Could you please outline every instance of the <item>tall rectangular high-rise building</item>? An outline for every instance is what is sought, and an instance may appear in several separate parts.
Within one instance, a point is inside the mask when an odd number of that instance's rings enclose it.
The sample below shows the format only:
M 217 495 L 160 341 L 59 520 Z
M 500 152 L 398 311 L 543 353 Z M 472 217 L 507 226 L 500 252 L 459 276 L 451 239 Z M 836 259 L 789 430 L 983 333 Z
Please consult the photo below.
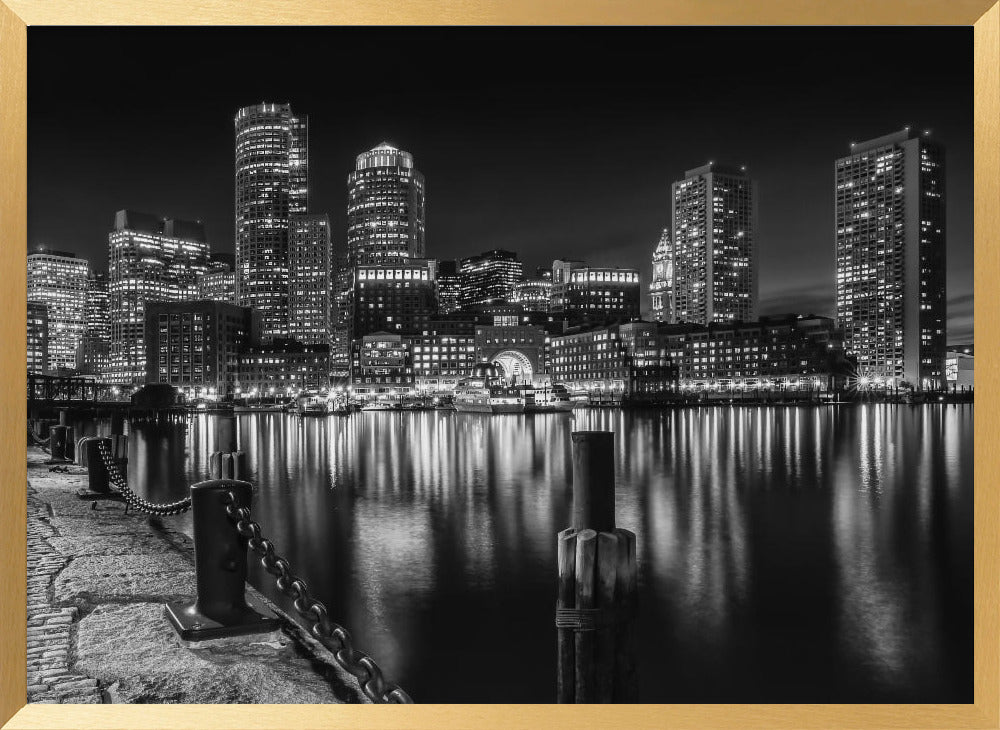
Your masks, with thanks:
M 745 170 L 711 163 L 685 172 L 685 178 L 672 184 L 671 207 L 673 254 L 673 281 L 674 321 L 705 324 L 716 322 L 750 321 L 756 319 L 758 307 L 757 200 L 756 183 L 747 176 Z
M 109 281 L 108 275 L 103 272 L 91 272 L 87 281 L 85 299 L 85 330 L 77 349 L 76 362 L 77 369 L 84 373 L 97 375 L 102 379 L 109 378 L 111 327 Z
M 27 370 L 28 374 L 44 374 L 48 366 L 48 316 L 47 307 L 44 303 L 30 300 L 27 303 L 27 325 L 26 332 Z
M 515 252 L 499 249 L 495 249 L 462 259 L 460 266 L 461 303 L 464 307 L 470 305 L 510 303 L 515 287 L 523 278 L 523 265 Z
M 437 277 L 439 311 L 442 315 L 457 312 L 461 309 L 461 279 L 456 260 L 442 260 L 438 262 Z
M 138 384 L 143 382 L 146 374 L 144 345 L 145 305 L 149 302 L 192 300 L 197 296 L 199 278 L 209 270 L 209 245 L 206 240 L 203 226 L 199 222 L 176 220 L 128 210 L 116 212 L 114 228 L 109 234 L 109 293 L 111 320 L 111 375 L 115 382 Z
M 86 291 L 89 268 L 87 260 L 78 258 L 72 253 L 40 250 L 27 255 L 27 300 L 45 304 L 47 311 L 48 343 L 48 359 L 47 368 L 51 370 L 75 368 L 77 349 L 83 336 L 86 324 Z
M 851 146 L 851 153 L 835 162 L 837 293 L 837 323 L 844 329 L 846 349 L 857 356 L 859 376 L 880 379 L 887 384 L 906 382 L 917 388 L 942 387 L 945 376 L 946 324 L 945 276 L 946 272 L 945 173 L 943 148 L 932 140 L 907 129 Z
M 292 214 L 289 224 L 289 337 L 305 344 L 329 344 L 331 323 L 331 299 L 332 281 L 330 226 L 328 215 Z
M 308 209 L 308 119 L 294 115 L 289 104 L 263 103 L 241 108 L 235 116 L 235 203 L 237 295 L 240 306 L 251 307 L 262 312 L 264 337 L 287 337 L 289 328 L 289 217 L 294 214 L 306 213 Z

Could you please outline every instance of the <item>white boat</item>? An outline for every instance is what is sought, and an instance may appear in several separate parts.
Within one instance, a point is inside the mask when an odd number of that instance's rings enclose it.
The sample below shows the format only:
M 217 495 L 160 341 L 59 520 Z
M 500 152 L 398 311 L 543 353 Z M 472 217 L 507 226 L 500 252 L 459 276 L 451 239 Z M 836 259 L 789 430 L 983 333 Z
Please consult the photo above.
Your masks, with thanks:
M 521 387 L 507 385 L 495 365 L 488 363 L 475 365 L 472 376 L 460 380 L 454 391 L 454 407 L 457 412 L 487 413 L 491 414 L 508 413 L 525 413 L 525 398 Z
M 525 411 L 542 413 L 557 412 L 569 412 L 579 405 L 578 401 L 574 401 L 566 387 L 559 383 L 553 384 L 546 384 L 524 387 Z
M 384 402 L 373 402 L 363 406 L 361 410 L 364 411 L 390 411 L 401 410 L 399 407 L 393 404 Z
M 303 395 L 298 398 L 296 402 L 296 411 L 300 416 L 313 415 L 321 416 L 329 413 L 327 398 L 314 395 Z

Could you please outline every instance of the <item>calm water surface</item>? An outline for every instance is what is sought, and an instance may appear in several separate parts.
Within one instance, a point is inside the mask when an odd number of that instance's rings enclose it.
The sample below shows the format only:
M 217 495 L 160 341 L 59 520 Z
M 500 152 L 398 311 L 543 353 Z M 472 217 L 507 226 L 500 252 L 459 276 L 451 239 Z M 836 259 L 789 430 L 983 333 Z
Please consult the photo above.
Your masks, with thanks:
M 569 524 L 572 430 L 607 429 L 616 432 L 617 524 L 637 532 L 640 579 L 640 698 L 647 702 L 972 702 L 973 406 L 867 406 L 854 407 L 712 408 L 665 411 L 581 410 L 572 415 L 488 416 L 447 412 L 363 412 L 344 418 L 305 418 L 282 414 L 240 415 L 238 428 L 257 485 L 252 512 L 280 551 L 385 672 L 421 702 L 550 702 L 554 699 L 556 533 Z M 214 448 L 214 417 L 200 415 L 187 433 L 182 427 L 135 426 L 129 480 L 154 500 L 183 497 L 190 483 L 207 477 L 207 456 Z M 250 580 L 270 597 L 288 606 L 256 561 Z M 176 519 L 190 532 L 190 514 Z

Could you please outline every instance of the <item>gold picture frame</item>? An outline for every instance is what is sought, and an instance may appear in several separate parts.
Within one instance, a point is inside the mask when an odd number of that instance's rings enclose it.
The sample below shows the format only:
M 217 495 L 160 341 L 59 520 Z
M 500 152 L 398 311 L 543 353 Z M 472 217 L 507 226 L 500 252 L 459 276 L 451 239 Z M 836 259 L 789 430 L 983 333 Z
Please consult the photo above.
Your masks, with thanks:
M 4 317 L 0 318 L 2 431 L 22 438 L 0 440 L 4 468 L 0 474 L 0 587 L 0 721 L 7 728 L 297 728 L 362 727 L 366 728 L 519 727 L 568 728 L 594 727 L 887 728 L 1000 728 L 1000 559 L 1000 494 L 991 480 L 1000 470 L 1000 458 L 991 446 L 1000 438 L 995 400 L 998 385 L 997 346 L 1000 329 L 1000 240 L 1000 5 L 988 0 L 752 0 L 633 0 L 613 3 L 602 0 L 539 3 L 531 0 L 381 0 L 360 5 L 343 0 L 171 0 L 153 3 L 142 0 L 0 0 L 0 265 L 6 273 L 0 295 Z M 188 705 L 26 705 L 26 564 L 25 367 L 25 328 L 17 315 L 26 302 L 27 25 L 127 25 L 213 25 L 355 25 L 372 24 L 547 25 L 974 25 L 975 85 L 974 151 L 975 155 L 975 289 L 979 291 L 975 335 L 981 356 L 977 376 L 980 404 L 975 419 L 975 657 L 974 704 L 848 705 L 643 705 L 617 706 L 503 705 L 423 705 L 401 706 L 315 705 L 212 706 Z

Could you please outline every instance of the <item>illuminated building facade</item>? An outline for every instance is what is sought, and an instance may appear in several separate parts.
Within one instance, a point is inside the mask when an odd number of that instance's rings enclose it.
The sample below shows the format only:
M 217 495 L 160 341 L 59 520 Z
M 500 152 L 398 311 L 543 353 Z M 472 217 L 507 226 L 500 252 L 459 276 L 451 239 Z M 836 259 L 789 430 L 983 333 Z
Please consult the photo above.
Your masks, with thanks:
M 335 262 L 335 271 L 332 277 L 331 329 L 330 340 L 332 374 L 339 379 L 349 376 L 351 355 L 350 337 L 351 333 L 353 291 L 355 271 L 349 264 L 349 257 L 345 250 L 331 254 Z
M 676 390 L 677 370 L 666 351 L 665 338 L 659 333 L 656 322 L 632 322 L 578 330 L 550 338 L 550 369 L 553 381 L 564 384 L 569 390 L 584 391 L 593 396 L 601 395 L 614 398 L 672 392 Z
M 289 218 L 289 337 L 305 344 L 329 344 L 331 323 L 331 286 L 332 282 L 330 227 L 328 215 L 294 214 Z
M 457 312 L 461 309 L 461 280 L 456 260 L 443 260 L 438 262 L 437 276 L 438 305 L 440 314 L 449 314 Z
M 974 349 L 972 345 L 958 345 L 948 348 L 946 355 L 946 381 L 948 386 L 957 389 L 974 389 Z
M 673 251 L 671 243 L 670 230 L 665 228 L 653 255 L 652 262 L 653 271 L 650 288 L 652 319 L 657 322 L 674 322 L 673 303 Z
M 550 308 L 550 303 L 552 288 L 551 276 L 549 279 L 541 278 L 530 278 L 515 284 L 511 299 L 511 303 L 520 304 L 526 311 L 541 312 L 548 312 Z
M 330 347 L 325 344 L 306 344 L 286 338 L 274 338 L 270 342 L 252 346 L 244 352 L 240 360 L 239 380 L 236 386 L 236 397 L 253 400 L 266 399 L 288 399 L 302 392 L 328 392 L 330 385 Z
M 47 306 L 42 302 L 28 300 L 27 305 L 27 325 L 26 336 L 27 358 L 27 373 L 32 374 L 42 374 L 46 372 L 48 364 L 48 317 Z
M 425 257 L 425 188 L 423 175 L 414 167 L 413 155 L 385 142 L 357 156 L 355 169 L 348 177 L 348 227 L 347 240 L 350 263 L 377 263 L 380 259 L 421 258 Z
M 287 337 L 289 325 L 289 216 L 308 211 L 308 119 L 294 115 L 289 104 L 263 103 L 242 108 L 235 115 L 235 202 L 237 298 L 240 305 L 257 309 L 262 313 L 264 337 Z
M 405 396 L 412 394 L 414 387 L 414 371 L 412 357 L 412 348 L 409 339 L 397 334 L 378 332 L 355 339 L 352 343 L 351 383 L 355 397 L 364 401 L 399 401 Z
M 179 302 L 148 302 L 145 308 L 145 362 L 147 383 L 166 383 L 176 387 L 186 398 L 204 398 L 208 400 L 231 399 L 235 394 L 239 374 L 241 353 L 260 338 L 260 315 L 250 309 L 212 300 L 196 300 Z
M 204 228 L 197 222 L 161 218 L 157 216 L 128 210 L 116 212 L 114 228 L 109 235 L 109 304 L 111 316 L 111 378 L 112 382 L 141 384 L 146 376 L 144 336 L 145 330 L 145 307 L 146 303 L 187 301 L 197 297 L 197 280 L 209 270 L 209 246 L 205 239 Z
M 831 317 L 783 315 L 746 323 L 716 323 L 709 325 L 677 324 L 660 326 L 666 353 L 678 370 L 678 384 L 681 392 L 730 392 L 749 390 L 778 392 L 802 390 L 823 391 L 831 389 L 838 378 L 843 386 L 854 366 L 845 359 L 843 335 Z
M 860 377 L 881 379 L 890 385 L 905 382 L 917 388 L 938 388 L 945 383 L 945 303 L 946 246 L 944 149 L 926 136 L 905 130 L 853 145 L 850 154 L 835 162 L 836 202 L 837 319 L 844 330 L 847 350 L 857 355 Z
M 510 302 L 516 285 L 523 279 L 523 264 L 519 261 L 516 253 L 500 249 L 496 249 L 462 259 L 460 266 L 461 304 L 467 306 L 480 304 L 503 303 Z
M 432 321 L 425 333 L 407 338 L 411 348 L 415 392 L 422 394 L 437 395 L 452 392 L 460 380 L 471 375 L 475 359 L 475 345 L 474 326 L 470 320 L 465 327 L 457 328 L 450 322 Z
M 110 346 L 111 330 L 109 284 L 108 274 L 101 272 L 91 272 L 87 279 L 85 299 L 85 327 L 76 354 L 76 369 L 84 374 L 95 375 L 101 380 L 110 380 Z
M 383 258 L 379 264 L 358 264 L 354 269 L 355 278 L 352 295 L 351 340 L 377 332 L 385 332 L 399 334 L 416 334 L 425 330 L 431 318 L 437 314 L 436 261 L 427 259 L 401 258 L 394 259 Z
M 74 369 L 76 365 L 76 354 L 85 330 L 86 322 L 86 292 L 89 267 L 87 260 L 78 258 L 74 254 L 57 251 L 37 251 L 27 255 L 27 300 L 45 304 L 47 311 L 48 333 L 48 370 Z
M 550 312 L 564 317 L 574 325 L 587 324 L 596 325 L 615 320 L 625 322 L 640 318 L 640 275 L 636 269 L 616 267 L 592 267 L 578 261 L 556 260 L 553 264 L 553 277 Z
M 673 183 L 671 202 L 673 256 L 673 321 L 699 323 L 749 321 L 756 319 L 758 308 L 757 196 L 756 185 L 742 169 L 711 164 L 687 171 L 684 179 Z
M 492 325 L 478 325 L 475 330 L 475 360 L 479 363 L 494 363 L 508 381 L 520 384 L 533 382 L 537 376 L 547 372 L 546 351 L 547 335 L 541 327 L 519 324 L 520 316 L 516 314 L 494 316 Z
M 222 302 L 236 305 L 236 275 L 233 270 L 212 270 L 198 277 L 196 298 Z

